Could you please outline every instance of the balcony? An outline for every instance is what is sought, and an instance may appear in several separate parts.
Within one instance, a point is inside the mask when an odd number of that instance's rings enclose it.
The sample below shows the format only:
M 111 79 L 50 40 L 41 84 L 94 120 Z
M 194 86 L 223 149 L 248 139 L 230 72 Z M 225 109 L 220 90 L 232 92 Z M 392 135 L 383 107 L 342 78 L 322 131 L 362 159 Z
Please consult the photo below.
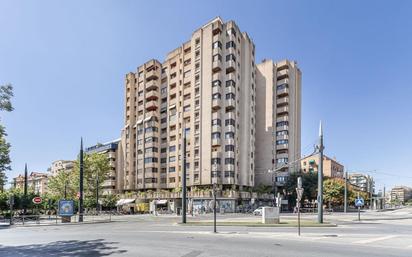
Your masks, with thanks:
M 277 92 L 277 96 L 285 96 L 289 95 L 289 88 L 282 88 L 284 89 L 280 89 L 275 92 Z
M 212 94 L 219 93 L 221 93 L 221 86 L 212 86 Z
M 289 121 L 289 116 L 287 115 L 279 117 L 276 119 L 276 122 Z
M 220 146 L 221 144 L 221 139 L 217 138 L 213 138 L 215 139 L 212 139 L 212 146 Z
M 213 99 L 212 102 L 212 109 L 217 110 L 221 108 L 221 99 Z
M 152 111 L 157 110 L 158 106 L 158 105 L 157 101 L 152 100 L 152 101 L 147 102 L 145 106 L 146 110 L 148 111 Z
M 236 101 L 232 99 L 228 99 L 227 101 L 226 99 L 226 109 L 228 110 L 235 109 L 236 105 Z
M 276 127 L 276 131 L 282 131 L 287 130 L 290 128 L 286 125 L 282 126 Z
M 221 115 L 220 112 L 212 112 L 212 119 L 221 119 Z
M 280 159 L 283 158 L 288 158 L 288 156 L 289 158 L 288 153 L 284 153 L 280 154 L 278 154 L 277 153 L 276 158 Z
M 154 69 L 146 73 L 146 79 L 149 80 L 157 79 L 159 76 L 159 71 Z
M 236 78 L 237 79 L 235 74 L 233 73 L 229 73 L 227 76 L 227 80 L 232 80 L 236 82 Z
M 279 77 L 283 76 L 288 75 L 288 69 L 284 69 L 277 72 L 277 77 Z
M 212 66 L 212 71 L 215 72 L 219 72 L 221 69 L 221 61 L 219 60 L 215 61 L 213 61 Z
M 146 92 L 146 100 L 148 101 L 153 100 L 157 100 L 159 97 L 159 92 L 156 90 L 152 90 L 148 92 Z
M 287 106 L 283 107 L 281 107 L 277 108 L 277 113 L 278 115 L 285 114 L 289 113 L 289 107 Z
M 276 84 L 279 85 L 285 84 L 289 84 L 289 79 L 287 78 L 285 79 L 278 80 Z
M 235 165 L 233 164 L 225 164 L 225 171 L 234 171 L 235 169 Z
M 231 151 L 226 152 L 224 154 L 224 158 L 235 158 L 235 152 Z
M 216 73 L 212 75 L 212 81 L 219 80 L 223 83 L 223 75 L 222 77 L 221 73 Z
M 235 132 L 235 130 L 236 130 L 234 125 L 230 125 L 226 126 L 226 131 L 231 132 Z
M 216 49 L 215 47 L 212 51 L 212 56 L 215 55 L 220 54 L 218 55 L 222 55 L 222 49 L 218 47 Z
M 212 125 L 212 132 L 220 132 L 221 130 L 221 126 L 219 125 Z
M 146 90 L 148 91 L 153 90 L 157 90 L 158 88 L 158 84 L 156 80 L 151 80 L 147 82 L 145 86 Z
M 225 139 L 225 144 L 228 145 L 234 145 L 235 143 L 235 139 L 233 138 L 229 138 Z
M 221 152 L 217 151 L 213 151 L 211 157 L 212 158 L 220 158 L 221 156 Z
M 236 64 L 233 60 L 229 60 L 231 61 L 226 62 L 226 74 L 234 72 L 236 68 Z
M 282 98 L 276 99 L 276 104 L 279 105 L 284 105 L 289 104 L 289 99 L 288 97 L 284 97 Z
M 236 94 L 236 90 L 235 86 L 231 85 L 232 86 L 226 86 L 226 92 L 224 93 L 232 93 Z
M 288 144 L 279 144 L 281 145 L 276 145 L 276 150 L 284 150 L 288 149 Z
M 212 33 L 213 35 L 220 34 L 222 31 L 222 23 L 219 21 L 215 21 L 212 25 L 213 31 L 212 29 Z
M 276 136 L 276 140 L 282 140 L 289 139 L 288 135 L 278 135 L 280 136 Z

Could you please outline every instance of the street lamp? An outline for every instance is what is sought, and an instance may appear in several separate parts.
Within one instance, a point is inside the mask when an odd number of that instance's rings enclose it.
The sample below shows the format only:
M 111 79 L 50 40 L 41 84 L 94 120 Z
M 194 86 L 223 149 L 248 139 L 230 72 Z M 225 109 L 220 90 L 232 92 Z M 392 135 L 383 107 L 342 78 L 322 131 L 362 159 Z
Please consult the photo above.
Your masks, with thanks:
M 215 165 L 215 168 L 213 170 L 213 196 L 214 202 L 213 202 L 214 220 L 214 233 L 217 233 L 216 224 L 216 213 L 217 197 L 216 198 L 217 190 L 217 170 Z

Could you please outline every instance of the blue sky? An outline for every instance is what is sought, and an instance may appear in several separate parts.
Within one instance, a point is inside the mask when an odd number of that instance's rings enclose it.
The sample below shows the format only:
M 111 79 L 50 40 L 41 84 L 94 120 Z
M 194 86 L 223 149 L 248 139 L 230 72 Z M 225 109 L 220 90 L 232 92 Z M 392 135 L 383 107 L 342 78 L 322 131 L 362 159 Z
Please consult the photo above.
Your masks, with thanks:
M 297 60 L 303 73 L 302 124 L 302 154 L 310 153 L 317 137 L 319 119 L 324 121 L 326 153 L 342 162 L 349 171 L 373 171 L 378 187 L 405 184 L 412 186 L 412 107 L 412 17 L 412 1 L 404 1 L 317 1 L 68 1 L 32 1 L 0 0 L 0 84 L 11 83 L 15 86 L 14 113 L 0 113 L 1 122 L 6 125 L 12 147 L 13 171 L 7 175 L 13 177 L 22 171 L 26 161 L 30 170 L 45 171 L 55 159 L 75 159 L 81 135 L 87 145 L 119 138 L 123 120 L 123 84 L 125 74 L 151 58 L 163 59 L 167 53 L 188 39 L 194 30 L 216 16 L 220 16 L 225 20 L 235 20 L 241 29 L 248 32 L 256 46 L 256 62 L 264 58 Z

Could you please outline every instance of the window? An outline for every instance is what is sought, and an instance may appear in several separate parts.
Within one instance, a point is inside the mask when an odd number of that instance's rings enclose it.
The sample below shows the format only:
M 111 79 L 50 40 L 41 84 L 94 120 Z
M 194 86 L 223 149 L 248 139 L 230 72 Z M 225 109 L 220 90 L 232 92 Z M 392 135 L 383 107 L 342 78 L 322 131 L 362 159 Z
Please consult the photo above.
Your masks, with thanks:
M 226 55 L 226 61 L 230 61 L 233 60 L 231 61 L 236 61 L 236 58 L 234 54 L 228 54 L 230 55 Z
M 230 41 L 226 43 L 226 49 L 233 47 L 235 49 L 236 49 L 236 45 L 234 41 Z
M 163 88 L 161 88 L 161 94 L 163 94 L 167 92 L 167 88 L 165 87 Z
M 169 183 L 175 183 L 175 177 L 171 177 L 170 179 L 169 177 Z
M 169 156 L 169 162 L 175 162 L 176 158 L 175 156 L 171 156 L 170 158 Z
M 235 159 L 233 158 L 225 158 L 225 164 L 230 164 L 234 165 L 235 163 Z
M 217 61 L 221 61 L 222 60 L 222 56 L 219 54 L 215 54 L 215 56 L 214 54 L 212 58 L 213 62 Z
M 222 48 L 222 43 L 219 41 L 217 41 L 213 43 L 212 46 L 213 49 L 218 48 L 222 49 L 220 48 Z
M 227 80 L 229 81 L 226 81 L 226 87 L 230 87 L 231 86 L 235 87 L 236 85 L 235 81 L 231 80 Z
M 157 132 L 158 130 L 158 128 L 156 127 L 147 127 L 149 128 L 145 128 L 145 132 L 148 133 L 153 132 Z
M 221 123 L 221 120 L 219 119 L 213 119 L 212 121 L 212 125 L 219 125 L 220 127 Z
M 185 106 L 183 108 L 183 112 L 187 112 L 190 111 L 190 105 Z
M 158 142 L 158 138 L 156 137 L 147 137 L 149 138 L 145 138 L 145 143 L 156 142 Z
M 230 35 L 234 35 L 232 36 L 236 37 L 236 32 L 234 28 L 231 28 L 227 30 L 226 33 L 228 36 Z
M 158 162 L 158 158 L 154 157 L 146 157 L 148 158 L 144 158 L 144 163 L 151 163 Z
M 288 131 L 286 130 L 282 130 L 284 131 L 278 131 L 276 132 L 276 136 L 288 135 Z
M 161 148 L 160 152 L 162 153 L 166 153 L 167 149 L 168 148 Z
M 220 139 L 221 135 L 221 133 L 219 132 L 215 132 L 211 134 L 213 140 L 214 139 Z
M 282 84 L 277 86 L 277 90 L 281 90 L 287 88 L 288 88 L 288 84 Z
M 220 93 L 216 93 L 212 95 L 212 99 L 221 99 L 221 94 Z
M 286 139 L 284 140 L 277 140 L 276 143 L 278 145 L 288 144 L 288 140 Z
M 288 163 L 288 158 L 280 158 L 275 161 L 279 164 L 283 164 L 286 163 L 284 164 Z
M 236 100 L 235 94 L 233 93 L 227 93 L 226 96 L 226 100 L 231 99 Z
M 225 148 L 225 152 L 231 152 L 229 151 L 234 152 L 235 150 L 235 146 L 233 145 L 226 145 Z
M 235 120 L 233 119 L 226 119 L 225 122 L 225 126 L 231 125 L 235 126 Z
M 276 125 L 276 127 L 287 126 L 288 126 L 288 121 L 280 121 L 282 122 L 277 122 Z
M 228 139 L 233 139 L 235 135 L 234 132 L 226 132 L 225 134 L 225 138 Z
M 212 158 L 211 161 L 212 166 L 214 164 L 220 164 L 221 163 L 221 159 L 219 158 Z
M 190 76 L 190 74 L 191 70 L 187 70 L 189 71 L 184 72 L 183 77 L 185 78 Z
M 169 152 L 174 152 L 176 150 L 176 146 L 170 146 L 169 148 Z
M 175 172 L 176 171 L 176 167 L 169 167 L 169 172 Z
M 221 81 L 219 80 L 216 80 L 212 81 L 212 86 L 221 86 Z
M 234 177 L 235 173 L 234 171 L 225 171 L 224 174 L 225 177 Z
M 145 153 L 158 152 L 158 148 L 156 147 L 147 147 L 149 148 L 145 148 Z

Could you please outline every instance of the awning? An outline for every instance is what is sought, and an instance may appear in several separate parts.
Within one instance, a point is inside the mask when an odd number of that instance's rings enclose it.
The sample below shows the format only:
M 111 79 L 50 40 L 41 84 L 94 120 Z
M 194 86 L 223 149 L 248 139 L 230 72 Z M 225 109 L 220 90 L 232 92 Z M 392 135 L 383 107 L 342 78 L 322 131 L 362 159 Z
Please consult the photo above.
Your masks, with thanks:
M 163 205 L 168 203 L 168 200 L 157 200 L 155 203 L 158 205 Z
M 116 206 L 121 206 L 127 204 L 133 203 L 135 200 L 136 199 L 119 199 L 116 204 Z

